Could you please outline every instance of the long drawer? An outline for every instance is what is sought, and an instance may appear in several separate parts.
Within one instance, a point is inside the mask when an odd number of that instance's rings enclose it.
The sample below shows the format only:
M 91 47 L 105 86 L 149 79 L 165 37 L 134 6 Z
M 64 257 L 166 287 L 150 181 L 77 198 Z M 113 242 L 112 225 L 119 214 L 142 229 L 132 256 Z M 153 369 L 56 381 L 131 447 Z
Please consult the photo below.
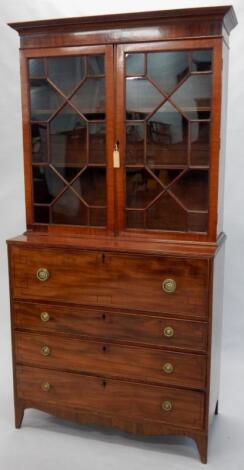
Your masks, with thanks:
M 86 252 L 71 250 L 39 248 L 41 249 L 26 248 L 12 245 L 10 262 L 12 283 L 12 291 L 14 298 L 60 301 L 88 305 L 97 305 L 164 313 L 175 313 L 179 315 L 197 317 L 206 319 L 208 314 L 208 259 L 133 255 L 93 252 Z
M 25 329 L 47 333 L 52 332 L 59 332 L 91 337 L 97 337 L 164 347 L 170 348 L 172 347 L 205 352 L 207 348 L 207 323 L 198 321 L 174 319 L 171 318 L 114 311 L 90 309 L 86 308 L 35 303 L 14 302 L 13 307 L 13 315 L 15 328 Z
M 103 414 L 119 416 L 133 420 L 159 422 L 198 429 L 202 429 L 204 425 L 204 396 L 202 392 L 157 386 L 143 385 L 129 382 L 88 376 L 23 366 L 17 366 L 16 371 L 18 397 L 23 400 L 37 403 L 48 404 L 59 407 L 72 408 L 77 411 L 84 410 Z
M 172 352 L 156 349 L 113 344 L 108 342 L 91 341 L 65 338 L 60 336 L 36 334 L 23 332 L 15 332 L 16 356 L 18 363 L 63 370 L 74 371 L 118 378 L 124 378 L 146 382 L 182 386 L 201 389 L 205 387 L 206 379 L 206 357 L 198 354 Z

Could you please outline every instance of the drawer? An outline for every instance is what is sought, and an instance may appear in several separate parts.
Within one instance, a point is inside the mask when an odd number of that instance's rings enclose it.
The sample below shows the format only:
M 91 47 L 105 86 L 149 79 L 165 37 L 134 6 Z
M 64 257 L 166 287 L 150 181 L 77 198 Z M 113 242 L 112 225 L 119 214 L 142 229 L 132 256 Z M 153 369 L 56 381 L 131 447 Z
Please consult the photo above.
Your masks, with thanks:
M 85 336 L 104 338 L 171 348 L 181 348 L 196 351 L 207 351 L 207 323 L 198 321 L 174 319 L 150 315 L 144 315 L 112 311 L 100 310 L 68 306 L 56 306 L 48 304 L 18 302 L 14 302 L 13 307 L 14 328 L 26 329 L 45 332 L 59 332 Z
M 61 336 L 34 334 L 34 333 L 15 332 L 16 358 L 18 363 L 50 368 L 87 373 L 118 378 L 124 378 L 146 382 L 164 384 L 177 385 L 195 388 L 204 388 L 206 381 L 206 357 L 198 354 L 172 352 L 150 348 L 135 347 L 115 344 L 107 342 L 91 341 L 65 338 Z
M 183 316 L 187 315 L 206 319 L 208 312 L 208 259 L 149 256 L 140 256 L 69 250 L 40 248 L 36 249 L 11 245 L 11 264 L 12 290 L 14 298 L 60 301 L 88 305 L 97 305 L 164 313 L 176 313 Z M 165 292 L 162 287 L 162 283 L 168 279 L 173 279 L 176 287 L 175 291 L 171 293 Z M 37 271 L 41 268 L 45 268 L 49 273 L 48 279 L 44 282 L 37 279 Z
M 204 396 L 202 392 L 146 385 L 142 385 L 135 383 L 110 379 L 105 379 L 75 374 L 23 366 L 16 367 L 17 390 L 18 398 L 31 403 L 46 403 L 61 408 L 87 411 L 130 419 L 131 420 L 160 422 L 183 427 L 190 427 L 196 429 L 203 429 L 204 423 Z

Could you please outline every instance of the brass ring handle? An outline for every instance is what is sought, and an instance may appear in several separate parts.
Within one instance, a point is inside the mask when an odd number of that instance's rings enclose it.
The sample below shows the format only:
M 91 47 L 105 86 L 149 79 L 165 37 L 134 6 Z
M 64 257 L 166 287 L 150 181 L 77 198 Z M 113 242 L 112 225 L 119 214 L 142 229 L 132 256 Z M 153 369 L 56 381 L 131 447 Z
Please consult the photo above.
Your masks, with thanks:
M 174 330 L 171 326 L 167 326 L 165 327 L 163 332 L 165 337 L 169 338 L 174 336 Z
M 162 283 L 162 290 L 166 293 L 170 294 L 175 292 L 176 288 L 176 281 L 174 279 L 166 278 Z
M 47 382 L 45 382 L 41 384 L 41 389 L 45 392 L 46 392 L 50 391 L 51 387 L 51 385 Z
M 162 404 L 162 409 L 167 412 L 172 410 L 173 409 L 173 405 L 172 401 L 168 400 L 165 400 Z
M 36 273 L 36 276 L 38 280 L 43 282 L 48 280 L 48 279 L 50 275 L 48 269 L 42 267 L 38 269 Z
M 41 312 L 40 317 L 43 322 L 48 322 L 50 320 L 50 316 L 48 312 Z
M 169 374 L 173 373 L 174 369 L 173 365 L 169 362 L 166 362 L 163 366 L 163 368 L 162 368 L 165 373 Z
M 49 356 L 51 352 L 51 351 L 50 347 L 46 345 L 44 345 L 43 347 L 42 345 L 41 352 L 43 356 Z

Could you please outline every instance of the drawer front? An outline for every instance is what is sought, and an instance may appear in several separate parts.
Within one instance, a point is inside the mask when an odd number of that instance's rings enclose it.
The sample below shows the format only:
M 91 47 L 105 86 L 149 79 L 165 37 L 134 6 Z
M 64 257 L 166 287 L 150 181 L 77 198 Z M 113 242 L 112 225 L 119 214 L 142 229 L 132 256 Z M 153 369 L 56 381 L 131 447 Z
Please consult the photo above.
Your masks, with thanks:
M 176 313 L 180 315 L 189 315 L 195 317 L 206 318 L 208 311 L 208 261 L 203 259 L 172 257 L 140 256 L 113 254 L 103 254 L 99 252 L 86 252 L 57 249 L 42 249 L 23 248 L 19 246 L 11 246 L 11 263 L 12 291 L 15 298 L 30 299 L 44 299 L 91 305 L 100 305 L 164 313 Z M 162 283 L 168 279 L 173 279 L 176 287 L 175 292 L 169 294 L 163 290 Z M 43 267 L 48 270 L 49 278 L 44 282 L 37 279 L 37 270 Z
M 79 335 L 104 338 L 165 347 L 170 348 L 183 348 L 195 351 L 207 351 L 207 324 L 199 321 L 169 319 L 165 317 L 114 312 L 109 312 L 105 310 L 88 309 L 84 309 L 77 307 L 54 306 L 49 304 L 15 302 L 13 306 L 14 318 L 14 327 L 19 328 L 45 332 L 56 332 L 69 333 L 75 335 Z
M 126 378 L 146 382 L 163 384 L 178 385 L 200 389 L 205 387 L 206 379 L 206 357 L 201 355 L 186 354 L 149 348 L 132 347 L 103 342 L 71 339 L 49 335 L 16 332 L 16 350 L 17 362 L 34 366 L 80 372 L 91 373 L 98 375 L 120 378 Z
M 76 410 L 84 410 L 113 416 L 114 415 L 141 421 L 145 420 L 159 422 L 198 429 L 203 429 L 204 409 L 204 394 L 200 392 L 145 385 L 110 379 L 106 380 L 95 377 L 82 376 L 75 374 L 23 366 L 18 366 L 16 371 L 17 381 L 17 392 L 19 398 L 27 401 L 51 404 L 60 408 L 72 408 Z

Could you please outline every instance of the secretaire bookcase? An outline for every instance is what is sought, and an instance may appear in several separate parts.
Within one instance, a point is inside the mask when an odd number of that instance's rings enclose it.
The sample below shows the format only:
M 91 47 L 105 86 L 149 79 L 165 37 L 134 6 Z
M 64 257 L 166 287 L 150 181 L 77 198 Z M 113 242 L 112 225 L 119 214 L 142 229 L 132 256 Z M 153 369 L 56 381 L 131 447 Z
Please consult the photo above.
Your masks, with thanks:
M 104 425 L 143 435 L 183 435 L 195 439 L 203 463 L 207 460 L 208 429 L 218 409 L 224 249 L 225 236 L 222 231 L 225 131 L 228 49 L 228 34 L 237 23 L 232 7 L 217 7 L 15 23 L 9 25 L 20 33 L 20 47 L 27 232 L 8 242 L 9 258 L 16 426 L 20 427 L 25 409 L 33 408 L 82 423 Z

